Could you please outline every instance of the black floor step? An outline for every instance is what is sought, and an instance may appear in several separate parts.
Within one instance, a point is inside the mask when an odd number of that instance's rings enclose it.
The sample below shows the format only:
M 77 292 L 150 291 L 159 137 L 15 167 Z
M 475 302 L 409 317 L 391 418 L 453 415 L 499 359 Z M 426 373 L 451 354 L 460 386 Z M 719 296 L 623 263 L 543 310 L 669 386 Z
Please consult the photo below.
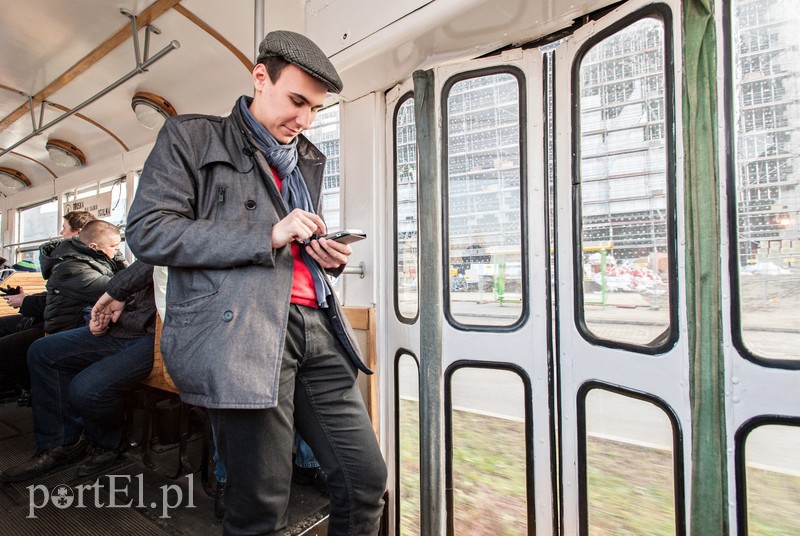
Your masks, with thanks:
M 116 465 L 104 471 L 102 476 L 76 478 L 75 467 L 69 467 L 37 479 L 25 482 L 0 484 L 0 535 L 23 536 L 94 536 L 100 534 L 115 536 L 140 535 L 204 536 L 222 534 L 222 523 L 213 515 L 213 497 L 204 491 L 199 472 L 172 479 L 179 466 L 178 445 L 155 445 L 150 451 L 150 459 L 155 467 L 148 467 L 142 462 L 140 445 L 128 450 Z M 35 451 L 31 409 L 11 403 L 0 404 L 0 471 L 24 461 Z M 323 536 L 327 534 L 328 499 L 312 487 L 293 486 L 289 512 L 290 535 Z M 187 451 L 192 467 L 201 467 L 202 438 L 198 436 L 189 441 Z

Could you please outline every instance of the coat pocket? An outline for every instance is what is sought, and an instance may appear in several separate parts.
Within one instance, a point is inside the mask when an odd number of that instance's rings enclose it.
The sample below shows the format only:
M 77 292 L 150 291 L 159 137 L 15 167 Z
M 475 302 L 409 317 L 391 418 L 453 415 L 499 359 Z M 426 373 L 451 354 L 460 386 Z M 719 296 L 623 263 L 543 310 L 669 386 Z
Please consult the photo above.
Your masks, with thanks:
M 202 393 L 206 391 L 207 380 L 218 361 L 213 357 L 219 354 L 221 343 L 218 334 L 225 323 L 221 312 L 195 303 L 193 307 L 173 307 L 168 310 L 161 337 L 161 352 L 170 375 L 180 391 L 188 393 Z

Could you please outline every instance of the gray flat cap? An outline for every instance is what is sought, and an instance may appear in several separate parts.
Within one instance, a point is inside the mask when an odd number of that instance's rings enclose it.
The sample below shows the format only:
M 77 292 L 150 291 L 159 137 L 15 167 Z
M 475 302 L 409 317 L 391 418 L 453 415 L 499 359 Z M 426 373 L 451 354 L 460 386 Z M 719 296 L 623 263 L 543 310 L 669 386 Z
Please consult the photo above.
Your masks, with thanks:
M 259 54 L 256 63 L 260 63 L 266 58 L 272 56 L 278 56 L 295 65 L 326 84 L 331 92 L 338 94 L 343 89 L 343 84 L 335 68 L 323 51 L 312 41 L 303 35 L 294 32 L 283 30 L 269 32 L 259 45 Z

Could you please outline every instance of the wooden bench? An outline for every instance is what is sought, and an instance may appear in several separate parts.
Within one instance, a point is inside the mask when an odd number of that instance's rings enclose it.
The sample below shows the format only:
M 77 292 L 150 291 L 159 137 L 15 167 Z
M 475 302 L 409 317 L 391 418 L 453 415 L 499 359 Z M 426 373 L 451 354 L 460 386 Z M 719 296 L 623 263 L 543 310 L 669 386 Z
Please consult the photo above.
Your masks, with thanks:
M 22 288 L 27 296 L 45 291 L 46 282 L 43 278 L 41 272 L 30 272 L 16 271 L 0 283 L 3 288 L 9 286 L 13 288 L 18 286 Z M 10 306 L 6 300 L 0 300 L 0 316 L 14 315 L 19 313 L 19 310 Z

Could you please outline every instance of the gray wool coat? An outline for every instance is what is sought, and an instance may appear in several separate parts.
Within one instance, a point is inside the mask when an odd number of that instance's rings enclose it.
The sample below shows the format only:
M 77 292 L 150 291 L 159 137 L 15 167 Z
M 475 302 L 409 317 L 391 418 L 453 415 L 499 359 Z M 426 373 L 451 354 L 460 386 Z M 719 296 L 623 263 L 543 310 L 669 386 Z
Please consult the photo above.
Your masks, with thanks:
M 294 265 L 289 245 L 276 250 L 271 247 L 271 228 L 289 213 L 261 152 L 254 150 L 255 145 L 236 104 L 228 117 L 185 115 L 169 119 L 162 128 L 146 162 L 128 218 L 125 238 L 136 257 L 150 264 L 168 266 L 167 307 L 160 347 L 167 367 L 185 402 L 208 408 L 267 408 L 276 406 L 280 368 L 287 326 Z M 313 202 L 319 213 L 325 156 L 301 135 L 298 145 L 301 169 Z M 334 330 L 351 360 L 365 373 L 371 373 L 364 363 L 351 328 L 334 293 L 326 310 Z

